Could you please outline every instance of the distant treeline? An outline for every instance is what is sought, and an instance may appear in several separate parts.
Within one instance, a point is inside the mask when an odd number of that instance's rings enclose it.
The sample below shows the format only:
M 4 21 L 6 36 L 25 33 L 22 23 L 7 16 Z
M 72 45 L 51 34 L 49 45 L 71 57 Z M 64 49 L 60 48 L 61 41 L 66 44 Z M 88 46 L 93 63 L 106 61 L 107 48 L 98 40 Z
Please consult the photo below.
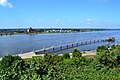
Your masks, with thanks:
M 36 29 L 33 28 L 34 31 L 32 31 L 28 32 L 29 28 L 28 29 L 26 28 L 22 29 L 0 29 L 0 35 L 2 36 L 3 35 L 7 35 L 18 34 L 22 33 L 23 34 L 36 33 L 64 33 L 77 32 L 84 32 L 97 31 L 101 31 L 114 30 L 120 30 L 120 29 L 95 29 L 87 28 L 89 29 L 84 28 L 78 29 L 80 28 L 44 28 L 46 29 L 40 28 L 34 28 Z
M 36 30 L 77 30 L 75 31 L 84 30 L 92 30 L 96 31 L 109 30 L 120 30 L 120 29 L 103 29 L 95 28 L 97 29 L 93 28 L 33 28 Z M 29 28 L 22 28 L 20 29 L 0 29 L 0 31 L 17 31 L 21 30 L 25 31 Z

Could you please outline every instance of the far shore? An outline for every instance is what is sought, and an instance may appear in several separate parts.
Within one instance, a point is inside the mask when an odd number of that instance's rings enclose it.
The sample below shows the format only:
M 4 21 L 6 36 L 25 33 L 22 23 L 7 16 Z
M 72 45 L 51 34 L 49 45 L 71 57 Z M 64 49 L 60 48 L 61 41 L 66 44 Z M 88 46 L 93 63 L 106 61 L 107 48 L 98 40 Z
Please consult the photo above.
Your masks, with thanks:
M 19 35 L 30 35 L 43 34 L 59 34 L 72 33 L 80 33 L 78 32 L 60 32 L 62 33 L 58 32 L 44 32 L 40 33 L 20 33 L 8 34 L 0 34 L 0 36 L 6 36 Z M 86 32 L 96 32 L 94 31 L 83 31 Z M 80 30 L 80 32 L 81 32 L 81 31 Z M 83 32 L 82 31 L 82 33 L 83 33 Z

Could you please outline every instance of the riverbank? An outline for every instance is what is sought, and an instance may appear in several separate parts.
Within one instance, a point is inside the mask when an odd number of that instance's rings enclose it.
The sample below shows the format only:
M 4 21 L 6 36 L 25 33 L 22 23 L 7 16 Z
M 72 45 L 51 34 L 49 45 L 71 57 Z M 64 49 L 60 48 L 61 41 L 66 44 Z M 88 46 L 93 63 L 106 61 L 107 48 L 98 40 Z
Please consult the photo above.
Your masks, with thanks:
M 115 29 L 89 29 L 85 28 L 87 29 L 84 29 L 80 28 L 82 29 L 70 28 L 61 28 L 63 29 L 59 28 L 53 28 L 39 29 L 33 29 L 30 27 L 31 28 L 26 29 L 28 28 L 20 29 L 0 29 L 0 34 L 1 36 L 6 35 L 14 35 L 19 34 L 17 35 L 22 34 L 44 34 L 57 33 L 68 33 L 81 32 L 86 32 L 99 31 L 113 30 Z
M 21 54 L 13 55 L 14 56 L 18 56 L 22 58 L 23 59 L 28 59 L 33 57 L 42 56 L 43 58 L 44 54 L 38 54 L 36 55 L 33 51 L 31 52 Z M 96 55 L 96 50 L 91 50 L 87 51 L 82 51 L 82 56 L 92 56 Z M 72 53 L 69 53 L 69 54 L 72 59 Z M 57 55 L 62 56 L 64 54 L 59 54 Z M 2 58 L 2 56 L 0 59 L 1 62 Z
M 33 51 L 31 52 L 21 54 L 17 54 L 18 57 L 19 55 L 22 59 L 31 58 L 37 56 L 44 56 L 44 54 L 38 54 L 36 55 Z M 82 56 L 87 56 L 96 55 L 96 50 L 89 50 L 91 51 L 86 51 L 82 52 Z M 57 55 L 62 56 L 64 54 L 59 54 Z M 72 53 L 69 53 L 70 56 L 72 56 Z
M 41 33 L 19 33 L 7 34 L 0 34 L 0 36 L 6 36 L 19 35 L 31 35 L 44 34 L 59 34 L 72 33 L 80 33 L 78 32 L 43 32 Z M 86 32 L 96 32 L 94 31 L 83 31 Z M 80 31 L 81 32 L 83 33 L 84 32 Z

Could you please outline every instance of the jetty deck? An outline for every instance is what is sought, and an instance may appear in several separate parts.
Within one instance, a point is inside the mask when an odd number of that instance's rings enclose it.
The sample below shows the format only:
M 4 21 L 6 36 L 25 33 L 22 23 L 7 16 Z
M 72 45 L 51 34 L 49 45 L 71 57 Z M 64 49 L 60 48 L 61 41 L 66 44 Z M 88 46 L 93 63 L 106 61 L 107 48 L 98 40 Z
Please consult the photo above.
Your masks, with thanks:
M 55 46 L 46 47 L 45 49 L 45 47 L 42 49 L 34 51 L 36 55 L 38 54 L 42 54 L 47 52 L 50 53 L 56 52 L 69 49 L 72 48 L 84 45 L 93 44 L 102 42 L 106 42 L 109 41 L 109 38 L 103 38 L 105 39 L 101 39 L 87 40 L 81 41 L 66 43 L 68 44 L 62 44 Z

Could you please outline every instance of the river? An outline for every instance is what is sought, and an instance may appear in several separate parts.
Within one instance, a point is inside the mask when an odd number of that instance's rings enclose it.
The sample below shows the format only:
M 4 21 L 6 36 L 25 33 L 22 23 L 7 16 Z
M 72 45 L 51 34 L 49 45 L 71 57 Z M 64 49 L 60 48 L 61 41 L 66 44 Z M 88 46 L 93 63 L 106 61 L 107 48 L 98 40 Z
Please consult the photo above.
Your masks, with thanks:
M 12 55 L 28 52 L 35 50 L 37 50 L 42 49 L 42 48 L 51 46 L 56 45 L 63 44 L 71 42 L 81 41 L 86 40 L 91 40 L 95 39 L 108 38 L 110 36 L 114 36 L 116 40 L 115 43 L 110 43 L 111 44 L 119 44 L 120 42 L 120 30 L 115 30 L 111 31 L 101 31 L 91 32 L 87 32 L 71 33 L 63 33 L 47 34 L 40 34 L 26 35 L 22 34 L 18 35 L 6 36 L 0 36 L 0 57 L 3 56 L 8 55 Z M 89 50 L 96 49 L 99 45 L 103 45 L 110 44 L 107 42 L 102 42 L 100 43 L 92 44 L 76 47 L 77 48 L 81 50 Z M 70 50 L 65 50 L 57 53 L 70 52 L 74 49 L 68 49 Z

